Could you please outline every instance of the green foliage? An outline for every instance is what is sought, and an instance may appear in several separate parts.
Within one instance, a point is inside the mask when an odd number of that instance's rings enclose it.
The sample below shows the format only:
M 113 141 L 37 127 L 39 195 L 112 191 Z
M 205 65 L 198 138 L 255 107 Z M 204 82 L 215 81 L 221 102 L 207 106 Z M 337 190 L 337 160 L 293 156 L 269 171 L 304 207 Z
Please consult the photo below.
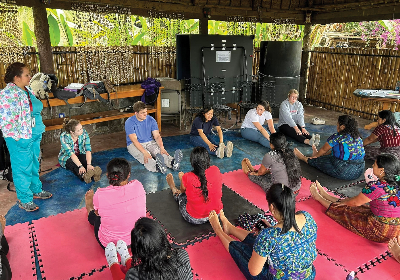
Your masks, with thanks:
M 61 38 L 60 29 L 57 21 L 54 17 L 53 15 L 49 15 L 48 18 L 49 29 L 50 35 L 51 45 L 54 46 L 58 46 Z
M 24 45 L 27 46 L 33 46 L 33 39 L 34 35 L 27 24 L 28 23 L 23 22 L 22 39 Z
M 73 36 L 71 30 L 65 20 L 63 15 L 61 13 L 60 18 L 60 22 L 66 34 L 68 40 L 68 44 L 69 46 L 73 46 Z

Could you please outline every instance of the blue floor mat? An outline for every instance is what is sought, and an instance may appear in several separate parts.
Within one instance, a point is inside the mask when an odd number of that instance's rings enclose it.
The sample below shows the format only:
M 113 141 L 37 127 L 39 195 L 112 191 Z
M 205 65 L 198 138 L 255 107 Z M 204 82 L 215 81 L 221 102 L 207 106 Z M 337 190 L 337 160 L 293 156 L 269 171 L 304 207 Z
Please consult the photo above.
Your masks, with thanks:
M 95 190 L 109 185 L 105 173 L 107 163 L 112 159 L 118 157 L 126 158 L 132 164 L 131 175 L 131 179 L 137 179 L 142 183 L 147 193 L 151 193 L 168 188 L 164 175 L 160 173 L 153 173 L 148 171 L 129 154 L 126 148 L 120 148 L 111 150 L 93 153 L 93 164 L 102 167 L 103 173 L 100 181 L 86 184 L 78 179 L 69 171 L 62 168 L 58 168 L 42 176 L 43 189 L 53 193 L 53 198 L 46 200 L 34 200 L 40 208 L 39 211 L 29 213 L 21 209 L 16 204 L 12 207 L 6 216 L 7 220 L 7 224 L 11 225 L 50 216 L 84 207 L 84 196 L 87 190 L 91 189 Z M 264 147 L 257 143 L 251 142 L 242 138 L 239 130 L 224 131 L 224 141 L 232 141 L 234 145 L 233 154 L 231 158 L 220 159 L 211 155 L 211 164 L 219 167 L 222 173 L 239 169 L 241 168 L 241 162 L 243 158 L 249 158 L 254 165 L 260 164 L 265 153 L 269 151 L 269 148 Z M 180 170 L 184 172 L 192 171 L 189 159 L 192 148 L 189 141 L 189 135 L 163 137 L 164 146 L 171 155 L 178 148 L 182 150 L 184 157 Z M 321 144 L 332 134 L 336 131 L 336 126 L 319 126 L 307 124 L 306 127 L 310 133 L 321 133 Z M 295 142 L 293 139 L 287 138 L 293 148 L 298 147 L 304 154 L 311 154 L 310 146 Z M 178 172 L 170 170 L 173 175 L 176 182 L 178 183 Z M 368 136 L 370 132 L 360 129 L 360 131 L 364 137 Z

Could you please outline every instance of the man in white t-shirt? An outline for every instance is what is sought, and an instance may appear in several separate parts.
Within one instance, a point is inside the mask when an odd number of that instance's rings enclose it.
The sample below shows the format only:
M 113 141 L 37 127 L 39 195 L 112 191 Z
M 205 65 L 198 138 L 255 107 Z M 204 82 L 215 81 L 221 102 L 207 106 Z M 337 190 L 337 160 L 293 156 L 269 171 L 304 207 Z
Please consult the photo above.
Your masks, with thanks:
M 276 132 L 273 123 L 271 112 L 270 114 L 271 109 L 267 101 L 260 101 L 256 108 L 249 110 L 246 115 L 241 127 L 241 133 L 242 137 L 251 141 L 257 142 L 266 147 L 270 148 L 269 139 L 269 134 L 267 130 L 262 126 L 266 120 L 271 134 Z

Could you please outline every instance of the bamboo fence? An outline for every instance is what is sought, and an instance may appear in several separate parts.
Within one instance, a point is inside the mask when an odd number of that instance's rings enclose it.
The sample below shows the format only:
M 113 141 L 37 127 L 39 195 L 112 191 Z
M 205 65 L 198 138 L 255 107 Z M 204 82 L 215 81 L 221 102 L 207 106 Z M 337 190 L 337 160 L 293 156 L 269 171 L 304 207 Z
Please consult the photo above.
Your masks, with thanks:
M 379 111 L 383 109 L 383 103 L 378 100 L 369 100 L 365 98 L 358 97 L 353 94 L 354 90 L 359 89 L 394 89 L 400 78 L 399 65 L 400 67 L 400 51 L 385 49 L 333 48 L 316 48 L 311 55 L 307 91 L 307 102 L 310 104 L 323 107 L 330 110 L 341 111 L 347 114 L 357 115 L 363 118 L 370 119 L 374 119 Z M 390 106 L 390 110 L 394 111 L 400 111 L 400 104 L 394 101 Z

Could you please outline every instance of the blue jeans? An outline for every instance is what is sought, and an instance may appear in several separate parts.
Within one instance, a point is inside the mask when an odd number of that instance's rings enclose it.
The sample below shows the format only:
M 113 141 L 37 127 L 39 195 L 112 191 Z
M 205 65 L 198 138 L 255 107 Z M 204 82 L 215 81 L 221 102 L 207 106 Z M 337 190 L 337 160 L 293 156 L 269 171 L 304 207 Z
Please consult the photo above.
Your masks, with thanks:
M 253 252 L 253 246 L 256 239 L 255 235 L 250 232 L 242 242 L 238 241 L 231 241 L 229 244 L 229 252 L 231 256 L 247 280 L 277 280 L 269 271 L 267 261 L 265 264 L 261 272 L 256 276 L 251 275 L 248 269 L 248 264 Z M 308 278 L 303 280 L 314 280 L 316 273 L 313 265 L 313 272 Z
M 353 180 L 359 178 L 364 172 L 365 167 L 365 163 L 364 159 L 356 160 L 343 160 L 339 159 L 332 155 L 326 155 L 320 157 L 308 159 L 308 164 L 318 169 L 324 173 L 336 178 L 344 180 Z
M 206 148 L 209 154 L 216 155 L 216 149 L 215 151 L 211 151 L 209 148 L 209 147 L 203 140 L 200 136 L 196 136 L 190 135 L 190 142 L 193 146 L 198 147 L 198 146 Z M 211 135 L 206 135 L 207 139 L 212 143 L 217 146 L 219 146 L 219 137 L 215 135 L 209 134 Z
M 34 193 L 40 193 L 42 190 L 42 184 L 39 178 L 39 167 L 40 145 L 42 134 L 33 134 L 31 139 L 20 139 L 17 141 L 10 137 L 5 138 L 6 143 L 9 150 L 12 171 L 13 181 L 16 189 L 17 197 L 22 203 L 32 202 Z
M 264 137 L 258 130 L 250 128 L 243 128 L 242 127 L 241 132 L 242 137 L 251 141 L 260 143 L 262 145 L 265 147 L 270 148 L 270 144 L 269 140 Z

